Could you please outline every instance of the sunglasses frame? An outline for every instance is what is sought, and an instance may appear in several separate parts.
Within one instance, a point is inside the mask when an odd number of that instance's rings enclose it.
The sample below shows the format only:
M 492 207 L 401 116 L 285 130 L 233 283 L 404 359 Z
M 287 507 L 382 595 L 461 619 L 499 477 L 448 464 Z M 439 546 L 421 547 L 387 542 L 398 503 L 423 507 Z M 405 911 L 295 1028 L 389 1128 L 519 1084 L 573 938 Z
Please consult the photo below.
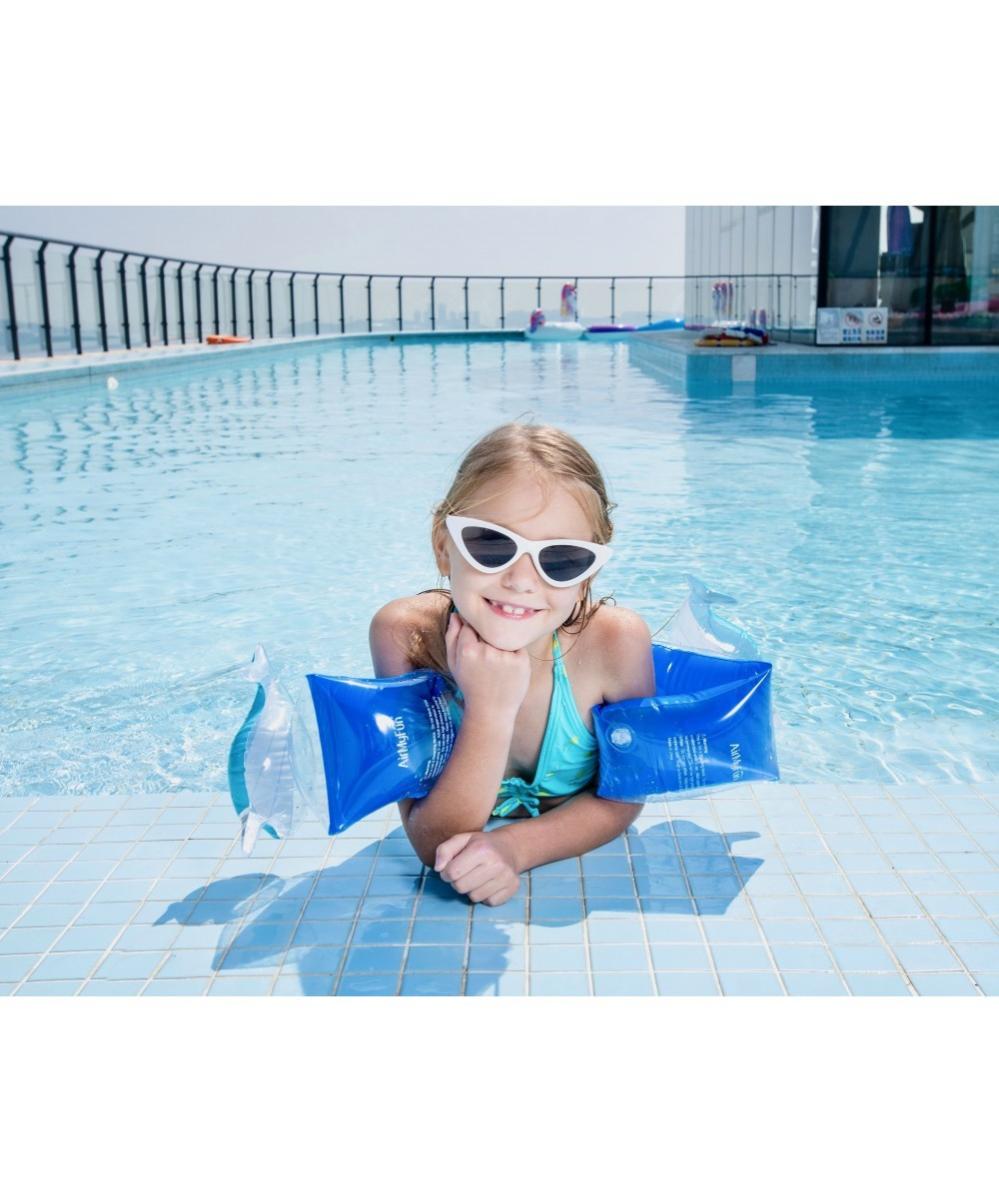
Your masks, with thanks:
M 478 571 L 493 574 L 503 571 L 519 560 L 524 553 L 529 554 L 539 576 L 551 587 L 566 588 L 580 584 L 597 573 L 611 557 L 612 549 L 605 544 L 598 544 L 582 540 L 564 538 L 535 541 L 527 539 L 504 527 L 478 518 L 448 514 L 445 519 L 446 526 L 457 549 L 467 563 Z M 485 567 L 475 559 L 465 545 L 461 535 L 468 526 L 475 526 L 499 533 L 510 539 L 515 545 L 515 552 L 509 560 L 496 567 Z M 543 549 L 553 546 L 567 546 L 584 549 L 594 554 L 595 560 L 583 573 L 569 581 L 556 581 L 546 573 L 540 562 L 540 555 Z

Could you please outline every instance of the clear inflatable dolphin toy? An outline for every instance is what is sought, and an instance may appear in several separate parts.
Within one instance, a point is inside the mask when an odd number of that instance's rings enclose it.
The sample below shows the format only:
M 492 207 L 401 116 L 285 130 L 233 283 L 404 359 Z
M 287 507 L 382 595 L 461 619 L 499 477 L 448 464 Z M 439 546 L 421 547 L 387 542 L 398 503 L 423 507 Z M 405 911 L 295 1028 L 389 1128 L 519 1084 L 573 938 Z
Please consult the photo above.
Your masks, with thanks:
M 451 681 L 428 669 L 381 680 L 308 674 L 296 703 L 272 672 L 262 646 L 240 673 L 257 686 L 252 706 L 231 746 L 228 767 L 230 794 L 242 824 L 242 847 L 249 854 L 261 832 L 280 838 L 292 833 L 304 813 L 320 818 L 332 836 L 388 803 L 425 798 L 444 769 L 463 715 Z M 712 787 L 755 779 L 778 779 L 770 696 L 771 664 L 758 659 L 751 638 L 738 627 L 715 617 L 710 606 L 733 601 L 689 576 L 690 595 L 663 630 L 665 645 L 654 644 L 655 696 L 593 707 L 594 729 L 600 753 L 596 794 L 611 800 L 627 800 L 651 794 Z
M 735 605 L 737 600 L 729 595 L 712 591 L 703 581 L 692 575 L 686 575 L 689 594 L 680 608 L 658 633 L 667 646 L 728 658 L 757 659 L 758 653 L 754 641 L 742 628 L 713 613 L 712 605 Z

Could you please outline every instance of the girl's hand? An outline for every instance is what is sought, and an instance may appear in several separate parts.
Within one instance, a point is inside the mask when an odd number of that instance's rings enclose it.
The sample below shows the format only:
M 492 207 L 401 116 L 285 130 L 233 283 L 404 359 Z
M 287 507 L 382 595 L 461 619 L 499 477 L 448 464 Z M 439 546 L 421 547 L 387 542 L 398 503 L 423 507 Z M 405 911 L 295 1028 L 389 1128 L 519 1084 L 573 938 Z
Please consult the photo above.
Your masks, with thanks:
M 508 900 L 518 892 L 520 881 L 519 873 L 508 845 L 495 837 L 499 832 L 477 832 L 456 834 L 439 845 L 436 852 L 435 867 L 442 879 L 449 882 L 458 893 L 467 895 L 470 901 L 496 906 Z
M 527 693 L 530 681 L 530 660 L 526 650 L 506 651 L 494 647 L 480 638 L 474 628 L 453 612 L 449 620 L 445 640 L 449 668 L 465 699 L 465 704 L 495 714 L 515 717 Z

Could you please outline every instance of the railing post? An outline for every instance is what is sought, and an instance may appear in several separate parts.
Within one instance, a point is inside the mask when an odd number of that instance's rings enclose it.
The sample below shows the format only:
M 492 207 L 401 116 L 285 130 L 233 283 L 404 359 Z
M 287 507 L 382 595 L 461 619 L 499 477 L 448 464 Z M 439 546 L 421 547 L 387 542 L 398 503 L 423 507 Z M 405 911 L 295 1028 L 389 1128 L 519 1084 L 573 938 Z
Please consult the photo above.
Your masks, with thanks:
M 161 308 L 161 326 L 164 346 L 168 346 L 168 323 L 165 278 L 165 269 L 167 260 L 163 259 L 159 271 L 159 277 Z
M 95 270 L 97 285 L 99 326 L 102 348 L 106 353 L 109 349 L 108 344 L 106 314 L 103 287 L 103 278 L 102 261 L 106 250 L 102 250 L 98 253 L 95 263 Z
M 272 277 L 275 271 L 271 270 L 268 274 L 266 282 L 268 318 L 268 335 L 269 339 L 273 339 L 273 316 L 272 293 Z
M 649 277 L 648 286 L 648 312 L 647 323 L 652 324 L 653 304 L 653 277 Z
M 340 330 L 341 334 L 345 334 L 345 315 L 344 292 L 344 274 L 340 274 L 338 285 L 339 301 L 339 314 Z
M 291 334 L 292 338 L 296 338 L 295 311 L 294 280 L 297 273 L 293 271 L 290 275 L 289 283 L 290 295 L 290 316 Z
M 78 293 L 75 258 L 79 249 L 79 245 L 74 245 L 68 257 L 68 264 L 70 280 L 70 289 L 73 317 L 73 326 L 72 326 L 77 353 L 82 355 L 82 335 L 80 323 Z
M 239 268 L 234 266 L 230 281 L 230 288 L 232 311 L 232 332 L 233 336 L 238 336 L 237 307 L 236 277 Z
M 11 261 L 9 248 L 14 239 L 14 235 L 9 235 L 4 242 L 3 255 L 9 314 L 9 324 L 13 354 L 15 360 L 20 360 L 20 355 L 15 306 L 15 299 Z
M 403 278 L 401 275 L 397 281 L 398 322 L 398 328 L 401 333 L 403 330 L 403 303 L 402 288 Z
M 253 277 L 256 271 L 252 268 L 249 273 L 247 284 L 248 290 L 248 309 L 250 338 L 253 340 L 255 336 L 253 284 Z
M 465 277 L 463 286 L 464 296 L 464 327 L 467 332 L 469 328 L 469 311 L 468 288 L 468 277 Z
M 611 295 L 611 303 L 610 324 L 613 325 L 616 321 L 616 277 L 611 277 L 611 285 L 610 289 Z
M 782 295 L 781 282 L 781 278 L 778 274 L 776 282 L 777 291 L 776 310 L 777 321 L 775 322 L 777 328 L 781 328 Z
M 537 280 L 537 303 L 536 307 L 540 309 L 541 308 L 542 288 L 542 279 L 540 276 Z
M 213 273 L 212 280 L 213 312 L 213 331 L 216 335 L 220 335 L 220 317 L 219 308 L 218 275 L 222 265 L 217 265 Z
M 203 268 L 204 264 L 198 264 L 195 274 L 196 304 L 196 313 L 197 339 L 200 344 L 203 339 L 202 300 L 200 285 L 200 275 Z
M 183 286 L 183 270 L 186 265 L 186 261 L 181 261 L 178 266 L 177 277 L 178 313 L 180 336 L 182 344 L 186 344 L 186 331 L 184 307 Z
M 372 315 L 372 298 L 371 291 L 372 277 L 370 274 L 367 278 L 366 288 L 367 298 L 367 325 L 369 334 L 373 330 Z
M 118 267 L 122 309 L 123 335 L 127 351 L 131 349 L 130 327 L 128 315 L 128 306 L 125 267 L 129 254 L 125 253 L 119 261 Z
M 505 329 L 505 277 L 501 277 L 499 289 L 500 289 L 500 325 L 501 329 Z
M 151 340 L 147 284 L 146 266 L 150 256 L 146 256 L 142 261 L 140 265 L 140 274 L 143 308 L 143 323 L 147 348 L 151 347 Z
M 47 286 L 47 282 L 44 252 L 49 243 L 48 240 L 43 240 L 40 244 L 37 256 L 37 262 L 41 287 L 43 326 L 46 347 L 47 357 L 53 357 L 50 315 Z
M 314 302 L 314 315 L 315 333 L 317 337 L 320 332 L 319 295 L 319 273 L 316 273 L 313 280 Z
M 436 328 L 435 295 L 435 287 L 436 277 L 432 275 L 430 285 L 430 302 L 431 330 L 435 332 Z

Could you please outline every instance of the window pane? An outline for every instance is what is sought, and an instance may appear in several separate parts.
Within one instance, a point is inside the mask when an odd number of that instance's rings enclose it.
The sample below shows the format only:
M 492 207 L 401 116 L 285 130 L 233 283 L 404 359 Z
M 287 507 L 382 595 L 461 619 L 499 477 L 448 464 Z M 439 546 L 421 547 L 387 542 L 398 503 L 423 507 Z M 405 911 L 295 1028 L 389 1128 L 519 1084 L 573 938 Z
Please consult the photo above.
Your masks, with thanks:
M 293 294 L 294 308 L 294 335 L 299 337 L 315 334 L 314 319 L 314 300 L 312 286 L 313 276 L 297 273 L 289 287 L 289 305 Z
M 355 276 L 346 276 L 343 281 L 344 324 L 346 333 L 367 332 L 367 301 L 363 278 Z
M 999 343 L 999 206 L 939 206 L 937 210 L 936 245 L 932 306 L 932 341 L 936 344 Z
M 124 326 L 121 287 L 121 255 L 105 253 L 102 263 L 103 288 L 109 350 L 125 349 Z
M 46 353 L 42 322 L 37 262 L 37 254 L 40 243 L 36 241 L 28 241 L 18 238 L 11 243 L 10 252 L 15 300 L 15 312 L 18 331 L 19 349 L 22 357 L 37 357 Z
M 829 211 L 828 284 L 826 304 L 831 307 L 887 307 L 889 311 L 888 342 L 896 345 L 917 344 L 923 342 L 928 245 L 927 209 L 917 206 L 834 206 Z
M 53 351 L 55 355 L 75 353 L 76 348 L 73 330 L 72 302 L 68 264 L 69 246 L 56 244 L 47 248 L 45 260 L 50 321 Z
M 536 283 L 526 279 L 506 279 L 504 293 L 505 329 L 523 329 L 529 326 L 531 312 L 536 308 Z

